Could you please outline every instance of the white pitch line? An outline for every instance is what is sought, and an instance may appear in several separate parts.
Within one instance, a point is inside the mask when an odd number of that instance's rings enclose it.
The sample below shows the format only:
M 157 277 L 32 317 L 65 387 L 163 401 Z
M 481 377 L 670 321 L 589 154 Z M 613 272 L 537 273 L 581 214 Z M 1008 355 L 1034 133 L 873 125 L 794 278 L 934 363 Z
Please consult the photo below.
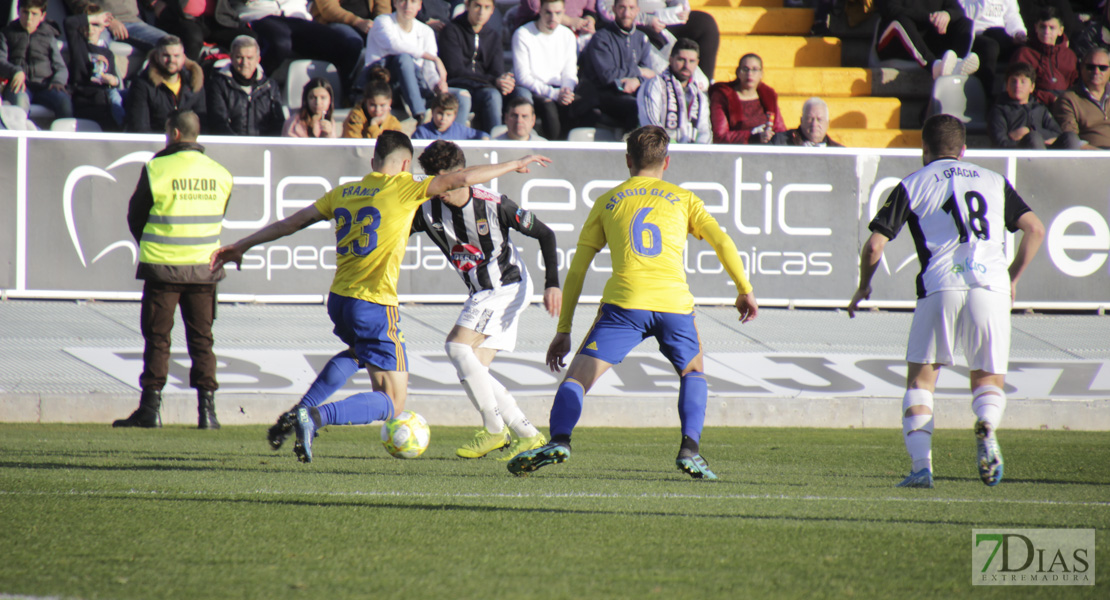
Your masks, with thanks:
M 735 500 L 779 500 L 813 502 L 900 502 L 965 503 L 1070 506 L 1110 508 L 1110 502 L 1087 501 L 1031 500 L 1008 499 L 877 497 L 843 497 L 810 495 L 798 496 L 767 494 L 628 494 L 606 493 L 444 493 L 389 491 L 349 491 L 345 492 L 257 490 L 234 492 L 145 490 L 72 490 L 67 492 L 0 490 L 0 495 L 17 496 L 114 496 L 118 495 L 137 496 L 200 496 L 235 497 L 256 495 L 263 496 L 377 497 L 447 498 L 462 499 L 642 499 L 647 500 L 668 499 L 712 500 L 716 499 Z

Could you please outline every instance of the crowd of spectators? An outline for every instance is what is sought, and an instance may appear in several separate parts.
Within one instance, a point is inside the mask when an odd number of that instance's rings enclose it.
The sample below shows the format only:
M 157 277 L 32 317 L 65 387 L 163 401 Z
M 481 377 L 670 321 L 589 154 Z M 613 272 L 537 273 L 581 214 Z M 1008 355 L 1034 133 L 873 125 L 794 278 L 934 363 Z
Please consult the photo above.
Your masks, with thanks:
M 763 60 L 754 53 L 741 57 L 733 81 L 713 83 L 720 33 L 710 13 L 692 10 L 688 0 L 524 0 L 503 16 L 493 0 L 65 0 L 64 28 L 46 18 L 47 0 L 18 0 L 18 18 L 0 29 L 0 100 L 27 111 L 32 103 L 47 107 L 55 116 L 91 119 L 108 131 L 160 132 L 166 117 L 176 110 L 194 110 L 202 119 L 204 133 L 224 135 L 373 138 L 385 130 L 403 130 L 402 120 L 412 116 L 417 139 L 562 140 L 577 126 L 605 127 L 621 133 L 647 123 L 663 126 L 676 142 L 838 146 L 829 136 L 830 108 L 820 97 L 805 101 L 800 124 L 785 123 L 775 90 L 763 81 Z M 975 75 L 990 97 L 988 136 L 995 147 L 1110 147 L 1105 41 L 1110 2 L 1076 11 L 1070 0 L 875 0 L 879 21 L 874 51 L 880 59 L 909 59 L 939 78 L 951 74 Z M 274 75 L 292 58 L 322 59 L 337 67 L 339 88 L 318 77 L 303 87 L 299 109 L 290 112 Z M 146 65 L 128 78 L 109 46 L 111 41 L 132 44 Z M 827 24 L 839 1 L 822 0 L 815 21 Z M 352 102 L 341 125 L 335 111 Z

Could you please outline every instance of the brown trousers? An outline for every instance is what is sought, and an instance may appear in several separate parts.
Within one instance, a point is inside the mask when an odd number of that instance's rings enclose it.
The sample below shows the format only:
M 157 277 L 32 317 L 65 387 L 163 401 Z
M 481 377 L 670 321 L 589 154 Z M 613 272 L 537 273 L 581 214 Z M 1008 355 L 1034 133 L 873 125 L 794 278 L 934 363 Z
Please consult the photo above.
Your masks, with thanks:
M 216 378 L 217 361 L 213 349 L 212 324 L 215 318 L 216 306 L 216 284 L 174 284 L 147 280 L 144 285 L 141 307 L 141 331 L 146 343 L 143 356 L 144 366 L 139 382 L 143 390 L 162 390 L 166 383 L 169 367 L 171 336 L 176 308 L 180 304 L 182 317 L 184 322 L 188 352 L 192 362 L 189 377 L 190 387 L 206 391 L 216 391 L 219 387 Z

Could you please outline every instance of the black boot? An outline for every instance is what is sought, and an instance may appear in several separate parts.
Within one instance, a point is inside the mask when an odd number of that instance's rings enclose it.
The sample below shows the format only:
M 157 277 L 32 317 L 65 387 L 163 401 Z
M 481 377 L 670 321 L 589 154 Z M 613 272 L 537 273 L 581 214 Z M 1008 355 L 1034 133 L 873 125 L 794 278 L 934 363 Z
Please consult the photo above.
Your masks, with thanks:
M 206 390 L 198 390 L 198 429 L 220 429 L 220 424 L 217 419 L 214 401 L 214 392 Z
M 143 390 L 140 400 L 140 406 L 127 418 L 114 421 L 112 427 L 127 427 L 158 428 L 162 427 L 160 418 L 161 390 Z

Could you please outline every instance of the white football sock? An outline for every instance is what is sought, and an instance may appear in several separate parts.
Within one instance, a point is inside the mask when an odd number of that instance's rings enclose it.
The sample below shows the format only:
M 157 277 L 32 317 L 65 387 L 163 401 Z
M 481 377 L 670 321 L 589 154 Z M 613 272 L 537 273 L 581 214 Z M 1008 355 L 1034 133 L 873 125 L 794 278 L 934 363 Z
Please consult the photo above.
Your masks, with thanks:
M 917 472 L 925 468 L 932 470 L 931 440 L 934 424 L 933 411 L 933 394 L 929 391 L 918 389 L 908 389 L 904 396 L 902 418 L 904 443 L 912 461 L 912 472 Z M 906 410 L 913 406 L 919 406 L 928 408 L 928 414 L 922 414 L 906 416 Z
M 519 407 L 514 397 L 497 379 L 491 376 L 494 395 L 497 400 L 499 410 L 503 418 L 513 432 L 519 437 L 532 437 L 540 433 L 530 422 Z
M 987 422 L 990 426 L 992 433 L 999 425 L 1005 409 L 1007 401 L 1004 391 L 999 387 L 991 385 L 984 385 L 973 390 L 973 399 L 972 408 L 979 420 Z
M 482 415 L 484 426 L 489 433 L 499 433 L 504 429 L 505 423 L 498 409 L 498 402 L 494 395 L 492 380 L 487 369 L 478 359 L 471 346 L 464 344 L 452 342 L 446 342 L 445 347 L 447 355 L 456 368 L 461 383 L 472 403 Z

